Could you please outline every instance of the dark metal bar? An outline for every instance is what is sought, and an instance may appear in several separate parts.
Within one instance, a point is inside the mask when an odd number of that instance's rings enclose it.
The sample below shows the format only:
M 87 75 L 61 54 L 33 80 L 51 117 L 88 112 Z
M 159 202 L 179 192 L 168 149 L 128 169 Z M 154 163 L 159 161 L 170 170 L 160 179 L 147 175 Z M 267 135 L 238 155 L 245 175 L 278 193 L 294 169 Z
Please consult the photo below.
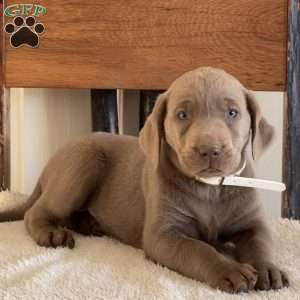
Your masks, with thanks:
M 156 100 L 159 94 L 163 93 L 165 91 L 159 90 L 141 90 L 140 99 L 140 129 L 143 127 L 146 120 L 149 115 L 152 111 Z
M 288 206 L 288 210 L 287 214 L 290 219 L 300 219 L 300 0 L 289 0 L 288 40 L 288 61 L 287 68 L 288 76 L 287 99 L 287 115 L 286 158 L 286 174 L 287 190 L 286 194 Z
M 8 94 L 8 90 L 5 94 L 4 77 L 4 45 L 3 22 L 3 1 L 0 1 L 0 15 L 1 13 L 0 23 L 0 75 L 0 133 L 1 138 L 0 145 L 0 190 L 4 190 L 10 188 L 10 163 L 9 130 L 9 111 Z
M 93 131 L 102 131 L 109 132 L 114 134 L 118 134 L 118 121 L 117 98 L 117 90 L 102 90 L 94 89 L 91 91 L 92 111 L 92 125 Z
M 4 162 L 4 150 L 5 138 L 3 132 L 4 123 L 3 114 L 3 108 L 4 102 L 3 104 L 4 98 L 4 82 L 3 78 L 4 74 L 3 69 L 3 21 L 3 1 L 0 1 L 0 15 L 1 13 L 0 24 L 1 29 L 0 32 L 0 58 L 1 56 L 0 65 L 0 133 L 1 137 L 0 148 L 0 171 L 1 185 L 0 189 L 2 190 L 4 187 L 4 176 L 5 171 Z

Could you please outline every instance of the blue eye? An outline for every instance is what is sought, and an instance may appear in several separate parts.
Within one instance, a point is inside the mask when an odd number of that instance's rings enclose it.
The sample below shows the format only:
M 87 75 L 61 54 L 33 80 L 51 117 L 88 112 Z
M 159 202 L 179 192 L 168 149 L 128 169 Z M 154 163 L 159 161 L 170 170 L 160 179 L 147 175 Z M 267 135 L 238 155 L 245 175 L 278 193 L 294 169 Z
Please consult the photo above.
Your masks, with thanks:
M 235 109 L 230 109 L 227 114 L 227 117 L 230 119 L 235 119 L 238 115 L 239 112 Z
M 177 114 L 178 119 L 183 120 L 189 119 L 188 118 L 188 116 L 186 112 L 184 111 L 179 111 Z

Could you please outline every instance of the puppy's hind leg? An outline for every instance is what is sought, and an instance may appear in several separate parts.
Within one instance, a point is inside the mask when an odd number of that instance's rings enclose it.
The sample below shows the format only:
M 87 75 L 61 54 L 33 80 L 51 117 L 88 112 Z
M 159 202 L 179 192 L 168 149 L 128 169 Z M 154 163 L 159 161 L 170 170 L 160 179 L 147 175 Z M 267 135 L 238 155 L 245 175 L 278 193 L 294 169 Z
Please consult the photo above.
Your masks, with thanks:
M 74 248 L 75 243 L 71 232 L 64 228 L 59 225 L 61 223 L 59 219 L 51 214 L 48 209 L 38 205 L 36 205 L 26 212 L 25 217 L 25 221 L 26 227 L 29 233 L 38 245 L 46 247 L 57 247 L 61 246 L 70 248 L 70 249 Z M 43 200 L 42 196 L 39 201 Z
M 89 199 L 93 193 L 99 186 L 101 179 L 105 172 L 105 160 L 100 150 L 88 145 L 81 145 L 70 149 L 66 149 L 58 153 L 49 163 L 45 170 L 41 180 L 42 193 L 37 201 L 25 214 L 25 221 L 26 227 L 29 233 L 40 246 L 51 247 L 58 247 L 60 246 L 74 248 L 74 240 L 71 232 L 67 229 L 61 226 L 73 213 L 81 209 Z

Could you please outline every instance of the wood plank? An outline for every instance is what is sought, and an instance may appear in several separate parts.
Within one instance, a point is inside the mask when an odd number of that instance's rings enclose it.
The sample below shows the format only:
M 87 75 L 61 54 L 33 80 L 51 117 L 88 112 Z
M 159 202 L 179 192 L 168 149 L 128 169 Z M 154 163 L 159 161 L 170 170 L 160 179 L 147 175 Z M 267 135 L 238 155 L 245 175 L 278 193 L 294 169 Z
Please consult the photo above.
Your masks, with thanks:
M 300 41 L 300 4 L 299 0 L 289 0 L 289 11 L 288 58 L 288 78 L 287 101 L 287 113 L 286 136 L 286 161 L 285 161 L 287 190 L 286 195 L 286 201 L 288 204 L 288 212 L 284 211 L 285 215 L 292 219 L 296 219 L 300 220 L 300 166 L 299 162 L 300 154 L 300 47 L 299 49 Z M 285 202 L 283 208 L 286 207 Z
M 10 87 L 57 87 L 82 88 L 165 89 L 178 76 L 188 70 L 201 66 L 211 66 L 223 68 L 237 77 L 248 87 L 257 90 L 284 90 L 286 82 L 286 54 L 287 0 L 178 0 L 174 1 L 160 0 L 131 0 L 123 1 L 111 0 L 86 1 L 77 0 L 50 0 L 30 1 L 46 6 L 47 14 L 37 19 L 45 24 L 46 30 L 40 40 L 40 47 L 36 50 L 25 46 L 15 50 L 9 46 L 9 35 L 6 33 L 6 85 Z M 5 5 L 15 4 L 15 0 L 6 0 Z M 6 18 L 6 22 L 12 21 L 12 17 Z

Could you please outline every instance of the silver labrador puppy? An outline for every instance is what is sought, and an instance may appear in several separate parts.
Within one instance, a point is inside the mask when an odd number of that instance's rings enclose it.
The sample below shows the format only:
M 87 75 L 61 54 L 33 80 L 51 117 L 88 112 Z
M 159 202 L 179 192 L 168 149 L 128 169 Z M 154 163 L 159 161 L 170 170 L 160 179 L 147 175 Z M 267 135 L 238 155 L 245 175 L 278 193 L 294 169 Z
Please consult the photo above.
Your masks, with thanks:
M 24 219 L 30 235 L 39 245 L 49 247 L 65 246 L 74 248 L 74 241 L 70 228 L 86 234 L 106 234 L 135 247 L 143 248 L 147 256 L 153 260 L 191 278 L 206 282 L 213 287 L 229 292 L 239 292 L 254 289 L 278 289 L 288 285 L 287 276 L 273 264 L 271 238 L 253 189 L 208 185 L 196 179 L 235 174 L 247 161 L 241 176 L 253 176 L 251 161 L 246 154 L 246 146 L 251 138 L 253 158 L 257 159 L 272 141 L 274 131 L 264 118 L 254 97 L 238 80 L 221 70 L 210 68 L 200 68 L 183 75 L 173 82 L 167 91 L 159 96 L 153 111 L 141 132 L 139 138 L 96 133 L 68 144 L 62 148 L 52 157 L 42 173 L 34 191 L 24 206 L 1 214 L 0 221 Z

